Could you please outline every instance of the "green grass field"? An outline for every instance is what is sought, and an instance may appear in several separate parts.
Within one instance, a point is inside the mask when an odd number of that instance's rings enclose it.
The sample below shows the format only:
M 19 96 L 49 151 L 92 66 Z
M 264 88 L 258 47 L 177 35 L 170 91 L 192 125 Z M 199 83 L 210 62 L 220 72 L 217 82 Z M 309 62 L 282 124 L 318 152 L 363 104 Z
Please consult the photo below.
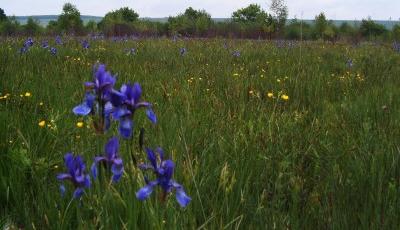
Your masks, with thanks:
M 352 229 L 396 229 L 400 223 L 400 54 L 393 51 L 390 46 L 363 45 L 356 47 L 341 44 L 305 43 L 290 47 L 278 48 L 274 42 L 235 40 L 227 40 L 228 49 L 224 48 L 224 40 L 131 40 L 127 42 L 90 41 L 91 48 L 83 50 L 78 40 L 71 39 L 57 47 L 58 51 L 55 56 L 38 45 L 40 37 L 25 55 L 17 53 L 24 40 L 18 39 L 1 40 L 0 48 L 0 224 L 11 228 L 38 229 Z M 120 153 L 125 163 L 125 171 L 120 183 L 109 183 L 109 177 L 104 176 L 92 181 L 92 187 L 86 190 L 80 201 L 72 198 L 72 186 L 66 183 L 67 191 L 65 197 L 61 197 L 56 175 L 66 170 L 63 161 L 64 153 L 71 152 L 83 155 L 88 171 L 94 156 L 103 153 L 103 146 L 110 137 L 118 135 L 116 122 L 105 135 L 96 135 L 91 127 L 90 119 L 73 115 L 72 108 L 82 102 L 84 91 L 83 83 L 92 80 L 93 66 L 96 62 L 104 63 L 112 74 L 117 74 L 117 87 L 126 82 L 139 82 L 143 88 L 143 99 L 152 103 L 159 122 L 155 126 L 147 121 L 144 110 L 135 114 L 135 142 L 120 140 L 121 148 Z M 193 201 L 185 208 L 180 208 L 172 194 L 166 202 L 160 202 L 158 191 L 145 201 L 136 200 L 135 192 L 144 185 L 143 174 L 132 162 L 128 151 L 133 151 L 144 162 L 147 156 L 136 144 L 140 128 L 145 128 L 144 144 L 152 148 L 160 146 L 176 164 L 175 179 L 182 184 Z M 136 55 L 127 55 L 124 49 L 137 48 Z M 180 47 L 187 47 L 187 53 L 182 57 L 179 52 Z M 352 68 L 345 65 L 350 57 L 354 64 Z M 232 55 L 234 50 L 240 51 L 240 58 Z M 75 124 L 83 120 L 84 126 L 80 128 Z

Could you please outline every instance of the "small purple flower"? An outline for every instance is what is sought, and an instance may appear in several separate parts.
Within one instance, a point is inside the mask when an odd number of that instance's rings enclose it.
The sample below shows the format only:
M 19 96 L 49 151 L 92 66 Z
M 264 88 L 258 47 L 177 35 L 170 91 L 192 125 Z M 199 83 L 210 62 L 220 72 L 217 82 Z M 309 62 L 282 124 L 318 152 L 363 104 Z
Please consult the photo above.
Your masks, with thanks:
M 50 49 L 50 53 L 53 55 L 56 55 L 57 53 L 57 49 L 55 47 L 51 47 Z
M 240 51 L 236 50 L 231 54 L 235 57 L 240 57 L 241 55 Z
M 58 45 L 62 45 L 63 43 L 61 38 L 58 34 L 55 39 L 56 44 Z
M 187 49 L 185 47 L 181 47 L 183 48 L 180 48 L 180 55 L 183 56 L 187 53 Z
M 34 43 L 33 39 L 29 37 L 26 41 L 25 41 L 23 46 L 29 48 L 29 47 L 33 46 Z
M 393 44 L 393 50 L 396 52 L 400 53 L 400 43 L 395 41 Z
M 135 55 L 136 53 L 136 49 L 134 48 L 130 48 L 132 49 L 127 49 L 126 51 L 128 56 L 129 55 Z
M 90 186 L 90 179 L 89 175 L 85 174 L 86 166 L 81 157 L 82 156 L 75 156 L 74 157 L 72 153 L 67 153 L 64 157 L 64 159 L 65 165 L 67 169 L 67 173 L 61 173 L 57 175 L 57 179 L 61 181 L 66 180 L 67 180 L 71 181 L 75 189 L 73 196 L 77 199 L 81 197 L 84 191 L 84 188 L 89 188 Z M 60 191 L 62 195 L 63 196 L 66 190 L 64 185 L 62 183 L 60 186 Z
M 83 42 L 81 43 L 83 48 L 85 49 L 89 49 L 90 45 L 88 41 L 87 40 L 83 40 L 85 41 L 81 41 Z
M 25 47 L 21 47 L 19 51 L 20 54 L 22 54 L 26 53 L 29 49 L 28 48 L 24 46 Z
M 352 59 L 348 59 L 346 63 L 346 65 L 348 68 L 352 68 L 353 66 L 353 60 Z
M 224 49 L 228 49 L 229 48 L 227 42 L 225 40 L 223 45 Z
M 41 47 L 45 49 L 49 48 L 49 45 L 47 40 L 43 41 L 42 40 Z
M 133 122 L 133 116 L 136 110 L 143 107 L 147 109 L 146 114 L 148 118 L 152 123 L 156 123 L 156 116 L 151 108 L 151 104 L 147 102 L 141 101 L 142 89 L 138 83 L 134 83 L 133 85 L 129 84 L 124 84 L 119 91 L 114 90 L 111 94 L 111 102 L 114 108 L 112 114 L 113 118 L 120 121 L 119 131 L 122 137 L 126 138 L 130 138 L 132 136 Z
M 123 162 L 118 153 L 119 149 L 119 145 L 118 140 L 116 137 L 112 137 L 105 146 L 104 150 L 105 152 L 104 156 L 101 156 L 95 157 L 95 162 L 92 164 L 91 169 L 92 175 L 95 180 L 97 177 L 97 166 L 100 162 L 104 162 L 106 166 L 111 166 L 111 171 L 113 175 L 112 177 L 112 181 L 114 182 L 118 182 L 122 175 L 124 169 L 123 166 Z
M 160 186 L 162 190 L 164 200 L 168 194 L 175 190 L 176 194 L 176 199 L 181 207 L 186 207 L 190 203 L 191 199 L 185 192 L 182 185 L 179 184 L 174 180 L 172 178 L 174 171 L 175 165 L 173 161 L 168 159 L 166 161 L 164 158 L 164 151 L 160 148 L 156 148 L 156 153 L 152 150 L 146 147 L 147 157 L 151 164 L 143 164 L 139 165 L 140 169 L 144 171 L 150 170 L 156 175 L 156 179 L 152 181 L 148 181 L 147 177 L 145 177 L 146 185 L 139 190 L 136 194 L 137 199 L 142 200 L 140 201 L 147 199 L 151 194 L 155 186 Z
M 33 47 L 34 42 L 32 38 L 29 37 L 24 43 L 22 48 L 19 51 L 20 54 L 26 53 L 29 49 L 32 45 Z

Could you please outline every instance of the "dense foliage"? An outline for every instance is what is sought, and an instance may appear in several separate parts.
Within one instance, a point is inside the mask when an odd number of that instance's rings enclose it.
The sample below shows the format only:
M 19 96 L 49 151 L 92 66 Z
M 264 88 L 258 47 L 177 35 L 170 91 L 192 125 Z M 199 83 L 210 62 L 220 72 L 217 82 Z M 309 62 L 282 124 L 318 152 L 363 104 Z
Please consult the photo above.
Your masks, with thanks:
M 180 14 L 168 17 L 166 23 L 139 18 L 139 14 L 132 9 L 125 7 L 107 13 L 100 22 L 88 21 L 84 26 L 79 11 L 73 4 L 66 3 L 58 20 L 52 21 L 44 28 L 35 20 L 29 19 L 27 25 L 21 25 L 12 17 L 6 17 L 3 10 L 0 11 L 0 35 L 6 36 L 19 35 L 36 35 L 41 34 L 46 35 L 69 34 L 82 35 L 89 34 L 103 34 L 107 36 L 128 36 L 132 35 L 146 37 L 174 36 L 195 37 L 211 37 L 280 39 L 299 40 L 322 40 L 334 42 L 339 41 L 346 41 L 358 44 L 361 40 L 380 41 L 400 41 L 400 24 L 394 25 L 392 31 L 368 18 L 363 20 L 359 23 L 349 23 L 345 22 L 340 25 L 335 24 L 326 18 L 324 13 L 318 14 L 313 22 L 307 23 L 297 19 L 287 20 L 288 10 L 283 0 L 271 0 L 269 11 L 256 4 L 251 4 L 232 13 L 231 19 L 223 21 L 214 21 L 209 13 L 203 10 L 197 10 L 190 7 Z

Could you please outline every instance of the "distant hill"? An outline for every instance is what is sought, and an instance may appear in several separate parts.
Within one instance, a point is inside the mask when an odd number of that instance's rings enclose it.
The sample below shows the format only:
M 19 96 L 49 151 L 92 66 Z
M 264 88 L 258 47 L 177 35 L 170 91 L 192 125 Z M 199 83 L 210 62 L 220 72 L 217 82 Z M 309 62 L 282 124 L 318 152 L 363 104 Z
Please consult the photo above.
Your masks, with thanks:
M 22 24 L 26 24 L 29 17 L 31 17 L 38 20 L 42 26 L 46 26 L 49 22 L 49 21 L 54 20 L 54 21 L 58 19 L 58 15 L 35 15 L 31 16 L 16 16 L 16 19 Z M 84 23 L 86 23 L 91 20 L 98 22 L 100 22 L 103 17 L 96 16 L 82 15 L 81 18 L 82 19 Z
M 26 24 L 27 21 L 29 17 L 31 17 L 38 20 L 39 21 L 41 25 L 46 26 L 50 20 L 57 20 L 58 16 L 59 15 L 35 15 L 33 16 L 16 16 L 16 19 L 22 24 Z M 374 21 L 376 22 L 383 25 L 388 29 L 392 29 L 393 26 L 400 23 L 400 21 L 377 20 Z M 358 25 L 362 22 L 359 20 L 332 20 L 335 25 L 339 26 L 343 23 L 346 22 L 350 24 L 351 25 Z M 91 20 L 95 21 L 96 22 L 100 22 L 103 17 L 98 16 L 82 15 L 81 18 L 82 19 L 84 23 L 86 23 Z M 167 22 L 168 18 L 167 17 L 157 18 L 151 18 L 146 17 L 141 19 L 152 21 L 159 22 Z M 213 18 L 213 20 L 217 22 L 221 22 L 231 20 L 228 18 Z M 309 20 L 305 19 L 307 20 L 303 20 L 303 22 L 311 24 L 315 21 L 313 20 Z M 292 21 L 292 18 L 287 21 Z

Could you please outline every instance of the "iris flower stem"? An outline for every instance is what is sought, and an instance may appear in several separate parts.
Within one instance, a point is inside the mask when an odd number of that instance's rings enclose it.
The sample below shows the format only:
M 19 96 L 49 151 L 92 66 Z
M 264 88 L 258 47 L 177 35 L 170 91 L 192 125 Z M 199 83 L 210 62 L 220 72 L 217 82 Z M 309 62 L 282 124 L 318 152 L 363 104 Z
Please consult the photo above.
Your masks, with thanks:
M 63 228 L 64 226 L 64 220 L 66 215 L 68 211 L 70 206 L 72 203 L 74 199 L 73 197 L 69 202 L 64 212 L 61 222 L 61 229 L 65 229 Z
M 133 164 L 134 164 L 134 167 L 136 167 L 137 163 L 137 159 L 136 159 L 133 146 L 134 146 L 134 140 L 133 142 L 134 136 L 133 134 L 132 136 L 128 142 L 130 152 L 129 150 L 129 152 L 131 156 Z
M 98 97 L 99 112 L 100 119 L 101 125 L 100 123 L 101 133 L 104 133 L 105 129 L 105 113 L 104 109 L 105 105 L 104 102 L 103 97 L 104 96 L 100 95 Z

